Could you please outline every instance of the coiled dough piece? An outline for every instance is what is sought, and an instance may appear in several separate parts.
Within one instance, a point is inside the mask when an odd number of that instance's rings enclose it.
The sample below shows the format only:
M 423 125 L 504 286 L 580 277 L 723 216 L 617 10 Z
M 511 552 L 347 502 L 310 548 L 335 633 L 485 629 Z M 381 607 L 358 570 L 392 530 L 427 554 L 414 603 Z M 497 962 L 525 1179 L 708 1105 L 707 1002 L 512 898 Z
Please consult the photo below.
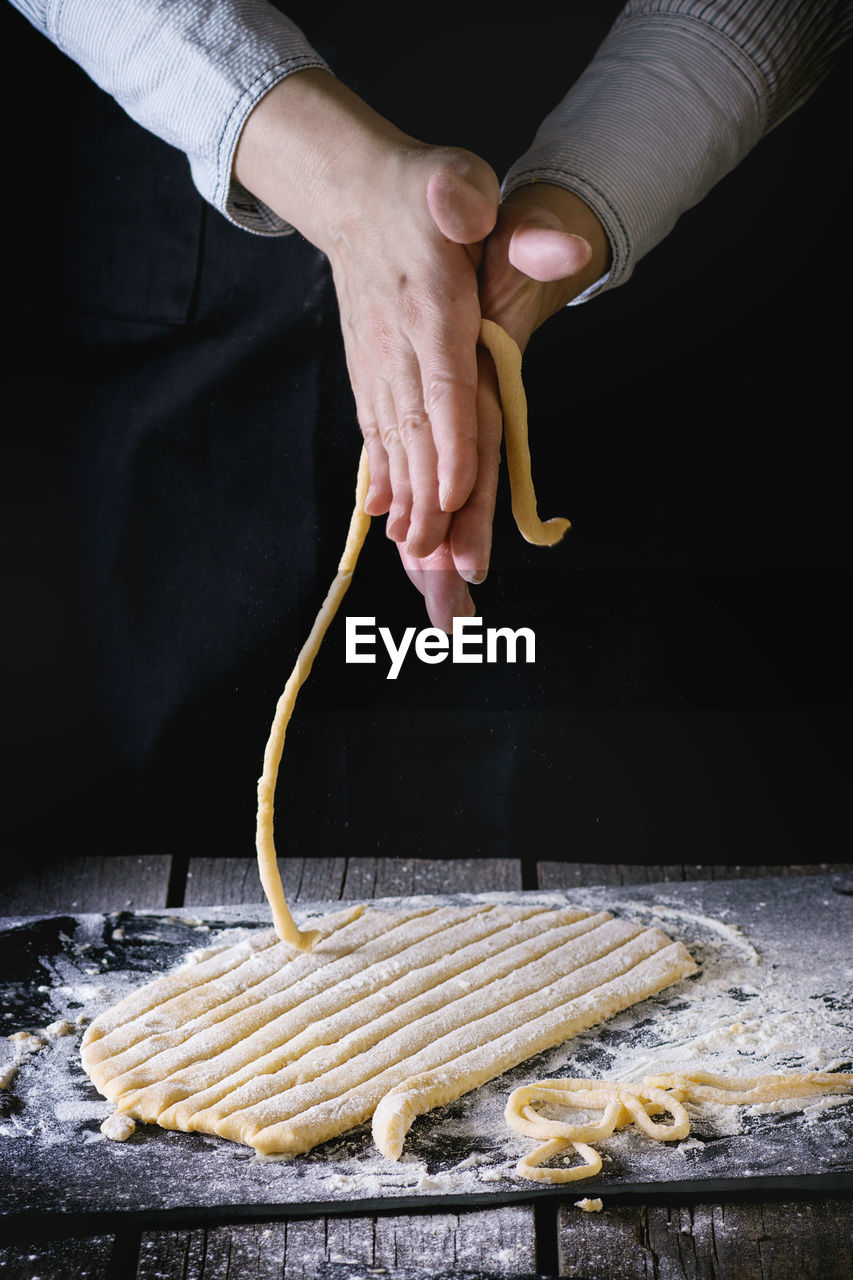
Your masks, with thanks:
M 302 1153 L 374 1117 L 374 1134 L 381 1149 L 394 1159 L 415 1116 L 455 1098 L 696 971 L 688 951 L 655 928 L 569 906 L 557 909 L 534 902 L 450 906 L 422 901 L 406 909 L 356 908 L 318 921 L 319 940 L 310 952 L 299 951 L 267 930 L 147 985 L 95 1019 L 83 1039 L 83 1064 L 99 1090 L 125 1115 L 169 1128 L 218 1134 L 269 1154 Z
M 689 1136 L 689 1117 L 683 1103 L 708 1101 L 725 1105 L 750 1105 L 783 1099 L 805 1099 L 814 1095 L 840 1094 L 853 1090 L 853 1075 L 835 1072 L 781 1072 L 752 1077 L 731 1077 L 699 1070 L 688 1073 L 671 1073 L 645 1077 L 642 1084 L 568 1078 L 546 1079 L 513 1090 L 504 1111 L 510 1128 L 545 1142 L 517 1163 L 517 1176 L 552 1183 L 564 1183 L 594 1176 L 601 1171 L 601 1157 L 588 1143 L 605 1139 L 616 1129 L 635 1122 L 653 1141 L 679 1141 Z M 600 1121 L 578 1123 L 542 1117 L 534 1108 L 538 1101 L 586 1111 L 602 1109 Z M 546 1162 L 570 1148 L 585 1162 L 565 1168 L 545 1168 Z M 660 1113 L 670 1113 L 672 1123 L 662 1124 L 649 1118 Z

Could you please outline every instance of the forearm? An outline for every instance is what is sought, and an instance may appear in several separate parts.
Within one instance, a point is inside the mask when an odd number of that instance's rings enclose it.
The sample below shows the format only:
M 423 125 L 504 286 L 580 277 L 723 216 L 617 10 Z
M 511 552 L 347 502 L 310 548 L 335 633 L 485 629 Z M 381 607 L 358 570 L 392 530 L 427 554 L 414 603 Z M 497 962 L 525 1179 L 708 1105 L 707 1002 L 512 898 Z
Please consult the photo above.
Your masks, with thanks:
M 297 26 L 265 0 L 208 0 L 195 4 L 164 3 L 160 0 L 65 0 L 61 5 L 43 0 L 11 0 L 24 16 L 80 67 L 144 128 L 187 154 L 195 184 L 203 196 L 231 220 L 258 234 L 281 234 L 291 229 L 286 222 L 232 179 L 234 154 L 247 119 L 270 89 L 295 72 L 326 65 Z
M 494 226 L 499 196 L 498 178 L 482 159 L 461 149 L 429 146 L 402 132 L 339 81 L 323 71 L 307 70 L 274 87 L 248 118 L 234 159 L 237 180 L 327 255 L 332 270 L 357 413 L 368 451 L 370 482 L 365 509 L 373 515 L 388 513 L 387 532 L 416 561 L 443 550 L 450 556 L 450 517 L 466 505 L 478 482 L 477 343 L 480 316 L 476 270 L 482 240 Z M 471 606 L 459 572 L 479 572 L 488 556 L 486 521 L 479 522 L 477 538 L 454 543 L 447 571 L 458 586 L 463 613 Z
M 235 180 L 281 219 L 297 228 L 309 240 L 329 255 L 341 239 L 370 235 L 368 211 L 377 198 L 381 201 L 399 157 L 420 149 L 420 145 L 372 109 L 365 101 L 325 70 L 307 69 L 278 83 L 258 104 L 247 119 L 235 151 L 234 168 Z
M 511 169 L 504 182 L 504 195 L 532 182 L 552 183 L 572 191 L 591 208 L 605 227 L 613 254 L 608 286 L 627 281 L 636 263 L 669 233 L 679 217 L 743 159 L 767 131 L 802 103 L 825 75 L 851 24 L 851 6 L 824 0 L 766 0 L 751 7 L 729 0 L 691 5 L 657 2 L 628 4 L 588 68 L 539 129 L 530 148 Z

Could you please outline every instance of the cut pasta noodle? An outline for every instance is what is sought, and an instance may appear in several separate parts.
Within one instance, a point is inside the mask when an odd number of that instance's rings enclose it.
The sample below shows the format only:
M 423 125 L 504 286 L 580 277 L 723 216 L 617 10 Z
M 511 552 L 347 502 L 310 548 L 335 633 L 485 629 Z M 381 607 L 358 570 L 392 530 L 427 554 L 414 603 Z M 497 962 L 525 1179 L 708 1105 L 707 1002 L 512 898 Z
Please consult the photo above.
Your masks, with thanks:
M 149 983 L 97 1017 L 85 1031 L 82 1064 L 100 1092 L 125 1115 L 166 1128 L 210 1133 L 249 1145 L 264 1154 L 301 1154 L 371 1119 L 379 1150 L 392 1159 L 399 1158 L 407 1131 L 417 1116 L 458 1098 L 508 1070 L 696 972 L 688 950 L 655 928 L 570 906 L 555 908 L 538 903 L 446 905 L 426 900 L 397 910 L 369 906 L 358 915 L 346 910 L 316 922 L 321 938 L 310 952 L 297 950 L 269 928 Z
M 520 1177 L 553 1183 L 571 1182 L 594 1176 L 601 1171 L 601 1159 L 589 1143 L 603 1140 L 615 1131 L 633 1122 L 655 1141 L 679 1141 L 689 1136 L 689 1118 L 683 1103 L 707 1101 L 725 1105 L 752 1105 L 782 1099 L 800 1099 L 820 1094 L 848 1092 L 853 1088 L 853 1075 L 829 1072 L 784 1072 L 746 1078 L 720 1076 L 702 1070 L 687 1074 L 676 1073 L 647 1076 L 641 1085 L 584 1079 L 547 1079 L 517 1088 L 510 1095 L 504 1113 L 508 1126 L 519 1133 L 546 1141 L 519 1161 L 515 1171 Z M 542 1117 L 535 1108 L 536 1102 L 602 1113 L 601 1121 L 576 1123 Z M 565 1168 L 544 1168 L 546 1162 L 571 1149 L 585 1162 Z M 670 1114 L 671 1124 L 652 1120 L 653 1115 Z
M 672 1096 L 695 1102 L 706 1101 L 729 1105 L 754 1105 L 781 1099 L 797 1098 L 823 1094 L 834 1089 L 844 1091 L 853 1088 L 853 1075 L 818 1071 L 768 1074 L 752 1077 L 727 1077 L 705 1071 L 696 1071 L 688 1074 L 675 1073 L 646 1077 L 646 1083 L 658 1086 L 671 1092 Z
M 364 510 L 369 478 L 366 452 L 363 447 L 360 457 L 356 489 L 356 498 L 344 550 L 335 577 L 279 699 L 264 755 L 263 771 L 258 786 L 256 845 L 260 880 L 272 913 L 274 928 L 279 938 L 300 950 L 310 950 L 319 937 L 317 930 L 300 931 L 294 921 L 286 900 L 278 867 L 274 836 L 274 804 L 276 785 L 286 732 L 300 688 L 308 676 L 326 633 L 350 584 L 357 560 L 370 526 L 370 518 Z
M 369 478 L 366 449 L 362 448 L 358 471 L 355 501 L 346 542 L 336 575 L 278 702 L 265 751 L 262 774 L 258 784 L 256 843 L 259 874 L 278 938 L 300 950 L 309 951 L 319 937 L 317 930 L 299 930 L 288 907 L 278 867 L 274 835 L 274 806 L 276 785 L 287 729 L 299 692 L 309 674 L 324 637 L 348 589 L 370 525 L 370 517 L 364 510 Z M 495 361 L 501 400 L 513 515 L 524 539 L 538 545 L 552 545 L 561 539 L 570 526 L 569 521 L 558 517 L 545 522 L 539 520 L 532 478 L 527 425 L 527 405 L 521 374 L 521 352 L 512 338 L 495 322 L 482 320 L 479 340 Z
M 576 1181 L 596 1175 L 601 1171 L 602 1161 L 598 1152 L 592 1147 L 580 1141 L 572 1142 L 558 1138 L 549 1140 L 518 1162 L 516 1170 L 518 1175 L 533 1180 L 543 1181 L 551 1183 Z M 571 1147 L 583 1159 L 583 1163 L 566 1168 L 557 1169 L 540 1167 L 548 1161 Z
M 536 545 L 553 545 L 559 542 L 571 526 L 567 519 L 558 516 L 544 522 L 538 516 L 536 497 L 531 472 L 531 459 L 529 447 L 527 402 L 521 373 L 522 357 L 518 346 L 502 327 L 489 320 L 482 320 L 479 341 L 491 354 L 496 367 L 504 425 L 504 437 L 508 472 L 510 481 L 512 513 L 520 533 L 527 541 Z

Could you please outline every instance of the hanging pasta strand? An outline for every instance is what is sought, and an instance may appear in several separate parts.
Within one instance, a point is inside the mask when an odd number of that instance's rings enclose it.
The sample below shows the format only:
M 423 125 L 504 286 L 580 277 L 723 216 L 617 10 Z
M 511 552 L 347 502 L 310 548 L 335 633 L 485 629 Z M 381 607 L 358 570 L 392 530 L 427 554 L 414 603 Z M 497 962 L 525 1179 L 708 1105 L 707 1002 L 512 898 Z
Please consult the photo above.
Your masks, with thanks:
M 299 931 L 287 904 L 278 865 L 274 837 L 274 804 L 277 779 L 287 728 L 293 712 L 298 694 L 309 674 L 323 639 L 350 585 L 355 567 L 370 525 L 370 517 L 364 510 L 369 480 L 366 449 L 362 448 L 358 471 L 355 502 L 344 550 L 335 576 L 278 702 L 264 755 L 263 771 L 258 783 L 256 843 L 260 880 L 272 912 L 274 927 L 279 938 L 300 950 L 310 950 L 319 935 L 315 930 Z
M 364 509 L 369 480 L 366 449 L 362 448 L 357 477 L 355 502 L 345 547 L 336 575 L 276 707 L 276 711 L 264 755 L 263 772 L 258 784 L 256 843 L 260 879 L 279 938 L 300 950 L 310 950 L 317 938 L 316 930 L 299 931 L 288 907 L 278 867 L 274 835 L 274 807 L 276 784 L 287 729 L 299 691 L 307 678 L 324 637 L 349 586 L 370 525 L 370 517 Z M 543 522 L 539 519 L 532 477 L 528 438 L 527 405 L 521 374 L 521 352 L 514 340 L 494 321 L 482 320 L 479 343 L 487 349 L 495 362 L 504 423 L 504 435 L 513 515 L 522 537 L 536 545 L 552 545 L 561 540 L 571 523 L 559 517 Z

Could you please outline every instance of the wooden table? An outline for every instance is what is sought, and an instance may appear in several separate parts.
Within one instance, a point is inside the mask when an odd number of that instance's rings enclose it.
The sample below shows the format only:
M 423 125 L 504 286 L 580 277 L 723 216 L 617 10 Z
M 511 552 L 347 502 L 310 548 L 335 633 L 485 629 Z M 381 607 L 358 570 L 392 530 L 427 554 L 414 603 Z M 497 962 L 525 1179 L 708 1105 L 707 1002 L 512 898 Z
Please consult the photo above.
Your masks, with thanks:
M 279 1219 L 266 1222 L 199 1221 L 182 1229 L 123 1230 L 89 1237 L 20 1238 L 11 1222 L 0 1227 L 0 1280 L 309 1280 L 326 1277 L 330 1280 L 436 1280 L 443 1275 L 506 1278 L 567 1276 L 593 1280 L 853 1280 L 853 1207 L 849 1199 L 822 1199 L 609 1205 L 600 1215 L 578 1212 L 571 1192 L 565 1199 L 454 1212 L 436 1210 Z M 606 865 L 548 862 L 530 864 L 514 859 L 453 861 L 382 858 L 334 859 L 282 860 L 285 889 L 290 902 L 393 896 L 433 892 L 570 888 L 576 886 L 853 871 L 853 864 L 768 867 Z M 3 915 L 256 903 L 262 900 L 253 859 L 189 859 L 157 856 L 71 859 L 19 879 L 0 906 Z

